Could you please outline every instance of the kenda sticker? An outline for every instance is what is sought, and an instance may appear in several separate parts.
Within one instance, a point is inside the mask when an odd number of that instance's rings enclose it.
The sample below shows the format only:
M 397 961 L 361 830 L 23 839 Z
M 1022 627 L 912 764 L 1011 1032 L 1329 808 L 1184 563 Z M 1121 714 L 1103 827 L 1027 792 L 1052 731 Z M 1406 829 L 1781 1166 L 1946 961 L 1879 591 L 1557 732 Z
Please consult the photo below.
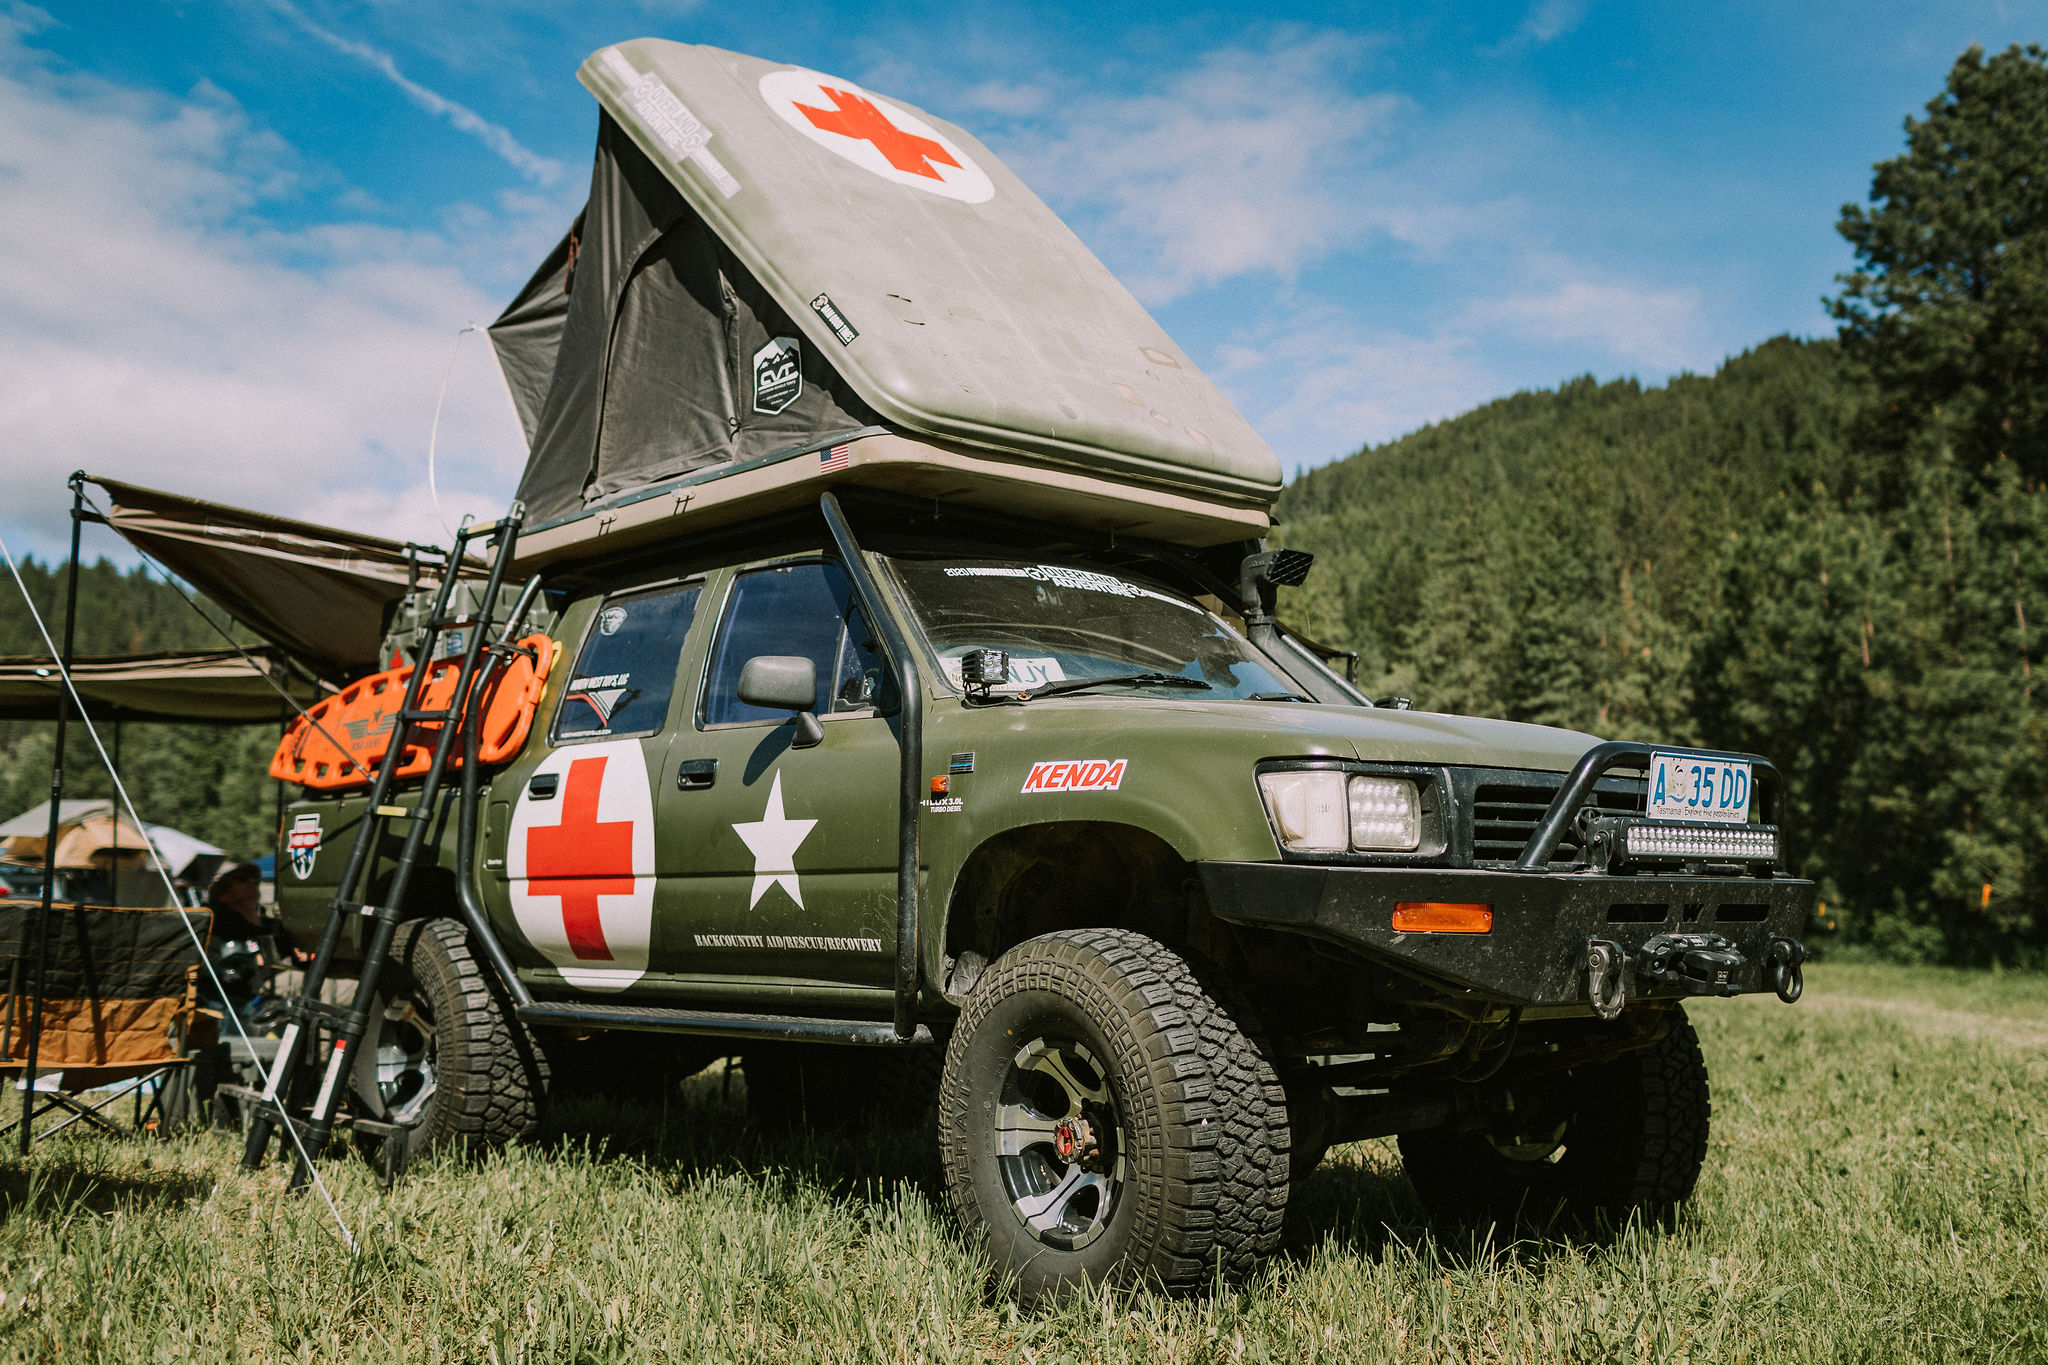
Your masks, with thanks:
M 1112 791 L 1119 789 L 1127 769 L 1128 759 L 1095 759 L 1043 761 L 1033 765 L 1021 789 L 1022 793 L 1079 792 Z
M 322 839 L 321 814 L 317 813 L 297 815 L 286 841 L 291 865 L 295 876 L 302 880 L 310 878 Z

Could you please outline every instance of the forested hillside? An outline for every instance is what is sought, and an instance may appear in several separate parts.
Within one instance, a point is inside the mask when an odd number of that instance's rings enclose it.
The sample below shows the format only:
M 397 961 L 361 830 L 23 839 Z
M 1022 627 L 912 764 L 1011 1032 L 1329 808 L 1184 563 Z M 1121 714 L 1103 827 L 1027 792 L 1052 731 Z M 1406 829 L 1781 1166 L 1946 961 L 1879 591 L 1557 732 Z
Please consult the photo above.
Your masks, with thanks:
M 1831 305 L 1842 326 L 1837 341 L 1769 341 L 1706 378 L 1683 377 L 1662 388 L 1578 380 L 1555 392 L 1518 394 L 1302 477 L 1283 496 L 1281 537 L 1320 556 L 1312 582 L 1284 606 L 1309 633 L 1360 651 L 1369 688 L 1414 696 L 1417 706 L 1565 725 L 1607 736 L 1754 749 L 1775 759 L 1790 780 L 1790 842 L 1825 896 L 1824 927 L 1902 957 L 2041 961 L 2048 952 L 2048 754 L 2036 674 L 2048 581 L 2048 52 L 1964 53 L 1924 117 L 1908 120 L 1905 153 L 1878 166 L 1868 207 L 1846 206 L 1839 227 L 1859 258 Z
M 119 733 L 124 780 L 145 821 L 175 826 L 245 858 L 270 852 L 274 843 L 275 785 L 263 776 L 277 736 L 274 727 L 217 727 L 129 723 Z M 81 572 L 76 649 L 82 655 L 223 647 L 223 639 L 170 588 L 137 570 L 125 573 L 103 560 Z M 54 725 L 48 722 L 0 722 L 0 820 L 48 799 Z M 110 797 L 112 788 L 87 736 L 74 723 L 67 749 L 66 797 Z M 11 580 L 0 580 L 0 655 L 39 655 L 46 652 Z M 62 639 L 63 570 L 29 562 L 22 566 L 23 578 L 56 639 Z M 112 727 L 101 727 L 110 748 L 116 740 Z

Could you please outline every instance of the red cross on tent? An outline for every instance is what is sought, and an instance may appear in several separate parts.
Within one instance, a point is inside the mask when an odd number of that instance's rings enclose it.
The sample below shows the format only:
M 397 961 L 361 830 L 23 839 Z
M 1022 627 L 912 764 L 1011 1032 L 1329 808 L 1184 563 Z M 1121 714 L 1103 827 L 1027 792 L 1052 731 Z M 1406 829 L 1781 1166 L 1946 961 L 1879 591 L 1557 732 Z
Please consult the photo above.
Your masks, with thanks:
M 557 825 L 528 827 L 526 857 L 530 895 L 560 897 L 565 936 L 577 960 L 611 961 L 614 957 L 603 934 L 598 898 L 602 895 L 624 895 L 633 893 L 633 821 L 600 822 L 596 816 L 608 756 L 573 760 L 565 780 L 561 821 Z
M 836 106 L 828 110 L 799 103 L 795 106 L 819 129 L 873 144 L 894 169 L 938 180 L 943 178 L 932 163 L 959 168 L 960 163 L 938 142 L 901 129 L 876 104 L 850 91 L 829 86 L 820 87 Z

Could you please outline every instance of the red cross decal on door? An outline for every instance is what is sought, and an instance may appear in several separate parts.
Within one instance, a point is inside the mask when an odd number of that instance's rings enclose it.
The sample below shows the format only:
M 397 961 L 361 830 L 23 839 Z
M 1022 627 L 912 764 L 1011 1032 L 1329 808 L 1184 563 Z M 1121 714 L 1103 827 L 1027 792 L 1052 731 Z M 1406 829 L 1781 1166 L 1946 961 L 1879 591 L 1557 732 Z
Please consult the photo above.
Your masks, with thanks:
M 528 827 L 526 852 L 529 893 L 538 896 L 555 896 L 561 899 L 564 932 L 577 960 L 614 960 L 603 933 L 598 898 L 603 895 L 626 895 L 634 890 L 632 821 L 599 822 L 597 814 L 607 756 L 573 760 L 564 783 L 562 818 L 557 825 Z
M 795 104 L 817 128 L 873 144 L 896 170 L 937 180 L 944 179 L 931 165 L 935 163 L 958 168 L 960 163 L 937 142 L 908 132 L 894 124 L 882 110 L 868 100 L 847 90 L 826 86 L 820 88 L 834 101 L 835 109 L 825 110 L 802 104 Z

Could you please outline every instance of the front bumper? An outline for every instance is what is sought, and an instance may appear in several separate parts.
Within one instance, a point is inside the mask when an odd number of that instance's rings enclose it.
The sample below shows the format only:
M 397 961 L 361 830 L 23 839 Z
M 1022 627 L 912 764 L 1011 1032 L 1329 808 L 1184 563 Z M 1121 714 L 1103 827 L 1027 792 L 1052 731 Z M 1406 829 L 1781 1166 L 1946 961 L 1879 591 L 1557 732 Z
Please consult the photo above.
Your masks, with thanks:
M 1297 932 L 1347 945 L 1389 964 L 1466 992 L 1520 1006 L 1589 1003 L 1588 946 L 1603 942 L 1617 946 L 1626 999 L 1677 998 L 1696 993 L 1737 994 L 1775 989 L 1767 961 L 1775 940 L 1797 940 L 1817 899 L 1813 882 L 1786 878 L 1656 876 L 1334 866 L 1288 863 L 1205 862 L 1197 864 L 1213 914 L 1233 924 Z M 1706 935 L 1727 941 L 1741 958 L 1710 991 L 1655 978 L 1648 968 L 1659 942 L 1674 935 Z M 1492 929 L 1484 934 L 1398 932 L 1391 925 L 1394 906 L 1403 901 L 1484 903 L 1493 907 Z

